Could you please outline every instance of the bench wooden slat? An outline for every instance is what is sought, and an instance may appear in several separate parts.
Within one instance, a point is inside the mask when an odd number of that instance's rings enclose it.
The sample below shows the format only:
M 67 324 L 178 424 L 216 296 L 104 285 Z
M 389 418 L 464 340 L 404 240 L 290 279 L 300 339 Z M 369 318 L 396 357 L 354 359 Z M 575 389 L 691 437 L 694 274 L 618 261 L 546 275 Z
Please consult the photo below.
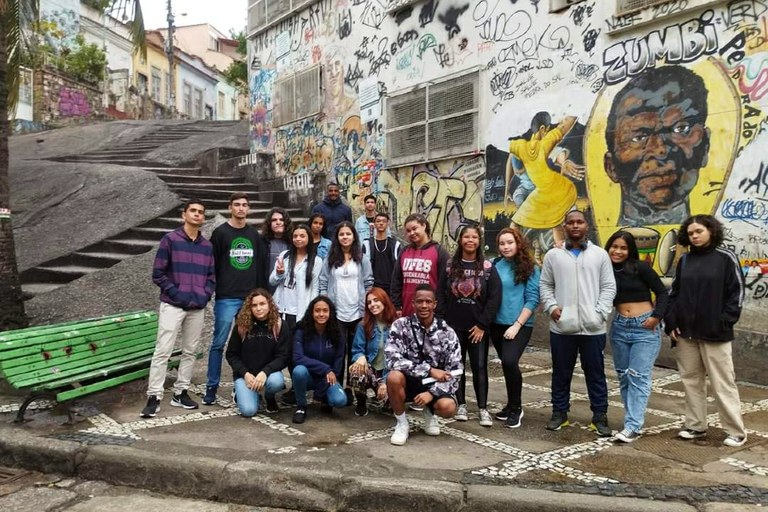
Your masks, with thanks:
M 35 335 L 36 332 L 45 331 L 52 334 L 69 332 L 81 328 L 85 328 L 95 326 L 103 326 L 117 323 L 119 324 L 129 320 L 152 317 L 157 318 L 157 313 L 153 311 L 141 311 L 114 315 L 103 317 L 44 326 L 38 326 L 4 332 L 0 333 L 0 346 L 5 342 L 28 338 Z
M 154 346 L 136 350 L 136 346 L 125 350 L 123 354 L 116 352 L 93 358 L 89 364 L 79 367 L 70 368 L 64 371 L 55 372 L 51 370 L 44 371 L 40 370 L 27 375 L 21 376 L 19 380 L 12 382 L 12 385 L 17 388 L 25 388 L 48 382 L 59 380 L 65 380 L 71 377 L 71 381 L 77 382 L 81 375 L 95 369 L 110 368 L 114 365 L 126 362 L 139 360 L 145 356 L 154 352 Z M 101 362 L 101 366 L 97 365 Z
M 111 332 L 118 332 L 133 326 L 157 325 L 157 319 L 155 314 L 154 317 L 141 317 L 118 323 L 114 322 L 104 325 L 91 325 L 64 332 L 57 331 L 53 332 L 42 330 L 23 338 L 5 341 L 0 341 L 0 357 L 4 359 L 13 358 L 39 349 L 42 344 L 54 349 L 59 346 L 65 346 L 87 337 L 93 337 L 98 338 L 107 335 Z
M 5 375 L 9 379 L 20 373 L 29 372 L 46 368 L 56 368 L 63 369 L 71 365 L 79 365 L 78 360 L 86 359 L 94 355 L 109 353 L 123 349 L 126 345 L 141 344 L 149 344 L 154 345 L 156 336 L 156 325 L 146 325 L 139 329 L 133 329 L 125 333 L 110 333 L 111 338 L 91 341 L 82 341 L 78 344 L 65 346 L 58 350 L 42 350 L 32 354 L 10 360 L 0 361 L 0 374 Z

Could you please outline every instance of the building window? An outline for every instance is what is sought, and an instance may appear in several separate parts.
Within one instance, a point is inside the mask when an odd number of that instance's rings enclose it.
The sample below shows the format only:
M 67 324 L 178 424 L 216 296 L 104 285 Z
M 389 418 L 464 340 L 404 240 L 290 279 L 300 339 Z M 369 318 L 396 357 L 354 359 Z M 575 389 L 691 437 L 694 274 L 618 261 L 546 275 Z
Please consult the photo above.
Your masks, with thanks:
M 33 100 L 33 75 L 32 70 L 25 68 L 20 68 L 19 93 L 19 103 L 32 105 Z
M 226 107 L 225 94 L 222 92 L 218 92 L 218 117 L 220 118 L 224 118 L 225 114 L 225 105 Z
M 558 12 L 566 9 L 572 5 L 582 2 L 586 0 L 550 0 L 549 12 Z
M 162 92 L 162 74 L 160 69 L 152 66 L 151 73 L 151 82 L 152 98 L 156 101 L 160 102 L 162 100 L 161 96 Z
M 194 94 L 194 103 L 193 105 L 194 109 L 194 113 L 193 118 L 198 119 L 203 119 L 203 90 L 195 87 Z
M 315 115 L 321 112 L 322 104 L 322 97 L 320 65 L 316 65 L 275 81 L 275 92 L 273 98 L 273 119 L 276 126 L 284 125 L 294 121 Z
M 616 16 L 621 16 L 642 10 L 642 9 L 667 2 L 670 0 L 616 0 Z
M 190 84 L 185 82 L 183 85 L 183 110 L 184 114 L 190 116 L 192 111 L 192 88 Z
M 137 73 L 137 87 L 140 94 L 144 94 L 148 92 L 148 77 L 142 73 Z
M 386 98 L 385 121 L 386 158 L 387 166 L 397 166 L 420 162 L 436 160 L 450 156 L 472 153 L 479 150 L 479 72 L 473 72 L 435 83 L 428 83 L 416 88 L 393 94 Z
M 219 42 L 218 38 L 217 38 L 213 36 L 209 36 L 209 50 L 213 51 L 218 52 L 220 51 Z
M 280 21 L 284 18 L 316 1 L 317 0 L 249 0 L 248 5 L 248 16 L 247 31 L 249 37 L 261 32 Z

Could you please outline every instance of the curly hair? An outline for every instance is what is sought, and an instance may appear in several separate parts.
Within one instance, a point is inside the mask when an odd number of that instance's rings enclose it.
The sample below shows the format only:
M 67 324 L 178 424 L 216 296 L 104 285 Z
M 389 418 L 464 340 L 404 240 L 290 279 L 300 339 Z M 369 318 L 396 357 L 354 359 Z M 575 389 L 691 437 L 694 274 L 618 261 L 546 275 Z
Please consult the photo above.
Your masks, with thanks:
M 345 257 L 338 239 L 340 230 L 345 227 L 351 230 L 353 237 L 353 242 L 350 250 L 351 256 L 353 261 L 359 264 L 362 260 L 362 250 L 356 229 L 352 223 L 348 221 L 343 221 L 337 225 L 331 242 L 331 246 L 326 261 L 328 265 L 329 269 L 337 268 L 343 266 L 345 262 Z
M 305 334 L 305 339 L 307 339 L 307 335 L 314 335 L 318 333 L 316 329 L 313 314 L 314 307 L 319 302 L 325 302 L 329 308 L 329 318 L 326 326 L 325 333 L 335 348 L 341 340 L 341 332 L 338 321 L 336 317 L 336 309 L 332 300 L 327 296 L 319 295 L 310 302 L 304 315 L 297 325 L 297 329 L 301 329 Z
M 450 271 L 449 278 L 451 282 L 455 283 L 465 278 L 464 269 L 462 263 L 463 250 L 461 246 L 462 237 L 469 230 L 474 230 L 479 237 L 479 242 L 476 253 L 475 270 L 477 276 L 482 276 L 484 271 L 484 266 L 483 237 L 480 228 L 474 225 L 465 225 L 460 229 L 458 239 L 459 243 L 450 261 Z
M 414 221 L 424 226 L 426 234 L 431 237 L 431 226 L 426 216 L 420 213 L 413 213 L 408 215 L 403 223 L 403 227 L 407 226 L 409 223 Z
M 269 306 L 269 312 L 267 318 L 267 323 L 271 331 L 274 330 L 280 321 L 279 313 L 271 294 L 266 290 L 262 288 L 257 288 L 250 293 L 245 299 L 241 308 L 236 317 L 236 325 L 238 329 L 243 337 L 242 332 L 247 333 L 253 325 L 255 319 L 251 309 L 251 303 L 253 298 L 259 296 L 265 297 Z
M 725 237 L 723 225 L 713 215 L 701 214 L 697 215 L 692 215 L 683 222 L 680 228 L 677 239 L 677 243 L 684 247 L 690 247 L 692 244 L 688 235 L 688 228 L 694 223 L 702 225 L 710 232 L 710 241 L 707 247 L 715 247 L 723 243 Z
M 283 239 L 290 240 L 292 233 L 293 226 L 290 216 L 284 208 L 278 207 L 273 207 L 268 212 L 262 225 L 262 236 L 268 241 L 273 240 L 275 237 L 271 227 L 271 219 L 273 214 L 278 213 L 283 216 L 284 224 L 284 230 Z
M 510 234 L 514 237 L 517 248 L 517 252 L 512 259 L 515 264 L 515 284 L 526 283 L 533 273 L 535 268 L 535 260 L 531 251 L 530 246 L 527 240 L 520 232 L 517 228 L 511 227 L 507 227 L 500 230 L 496 238 L 496 242 L 497 248 L 502 235 Z
M 366 304 L 363 321 L 363 327 L 366 340 L 370 339 L 373 335 L 375 325 L 377 321 L 376 317 L 370 312 L 367 305 L 368 297 L 373 296 L 381 301 L 384 308 L 381 315 L 384 324 L 391 325 L 396 318 L 396 310 L 388 294 L 384 289 L 377 287 L 373 287 L 366 293 L 365 300 Z

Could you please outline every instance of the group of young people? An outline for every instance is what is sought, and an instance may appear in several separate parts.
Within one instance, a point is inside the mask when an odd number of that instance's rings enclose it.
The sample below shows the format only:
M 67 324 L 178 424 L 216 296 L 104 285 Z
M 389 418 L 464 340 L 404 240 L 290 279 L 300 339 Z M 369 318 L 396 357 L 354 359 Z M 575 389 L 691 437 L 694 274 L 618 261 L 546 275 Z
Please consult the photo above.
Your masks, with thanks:
M 679 261 L 671 294 L 639 254 L 632 233 L 618 230 L 601 249 L 586 238 L 589 228 L 585 214 L 573 209 L 562 223 L 567 240 L 548 251 L 539 269 L 524 236 L 514 227 L 502 229 L 496 238 L 497 258 L 486 258 L 481 228 L 471 225 L 461 227 L 453 256 L 431 238 L 429 221 L 419 213 L 404 219 L 405 247 L 391 235 L 388 214 L 376 211 L 376 197 L 364 197 L 365 211 L 353 224 L 349 207 L 340 200 L 338 186 L 330 184 L 324 202 L 316 207 L 308 225 L 293 225 L 285 209 L 271 208 L 260 233 L 247 225 L 248 199 L 244 193 L 230 197 L 230 219 L 215 229 L 209 242 L 199 232 L 205 213 L 200 201 L 189 201 L 182 215 L 185 224 L 162 239 L 153 268 L 153 280 L 161 289 L 158 341 L 150 372 L 147 404 L 140 416 L 153 418 L 159 410 L 167 365 L 177 333 L 182 333 L 182 354 L 171 405 L 191 409 L 199 407 L 187 392 L 205 305 L 215 292 L 213 337 L 209 354 L 204 405 L 215 404 L 224 357 L 233 370 L 236 407 L 243 416 L 279 410 L 276 395 L 285 389 L 284 369 L 288 368 L 293 388 L 282 393 L 282 404 L 295 405 L 293 421 L 302 424 L 308 417 L 307 391 L 312 390 L 322 412 L 353 405 L 357 416 L 367 416 L 369 400 L 375 399 L 393 411 L 396 423 L 390 442 L 401 446 L 410 437 L 405 405 L 425 413 L 423 431 L 430 436 L 441 433 L 437 416 L 468 421 L 464 364 L 468 355 L 480 426 L 491 427 L 494 418 L 488 409 L 488 355 L 491 342 L 501 362 L 506 386 L 506 404 L 494 417 L 512 429 L 521 426 L 523 416 L 520 359 L 531 339 L 535 312 L 539 306 L 549 315 L 552 362 L 552 416 L 545 428 L 555 431 L 568 424 L 571 380 L 578 355 L 585 375 L 592 414 L 591 428 L 600 436 L 614 435 L 607 422 L 608 392 L 604 368 L 607 322 L 615 307 L 611 336 L 614 363 L 625 408 L 624 428 L 614 436 L 618 441 L 633 442 L 640 434 L 651 389 L 652 368 L 661 344 L 661 320 L 677 347 L 678 361 L 686 396 L 686 422 L 678 436 L 692 440 L 706 435 L 706 375 L 710 378 L 729 446 L 741 446 L 746 440 L 730 353 L 734 323 L 739 319 L 744 284 L 736 257 L 722 246 L 722 226 L 710 215 L 696 215 L 682 223 L 678 243 L 688 250 Z

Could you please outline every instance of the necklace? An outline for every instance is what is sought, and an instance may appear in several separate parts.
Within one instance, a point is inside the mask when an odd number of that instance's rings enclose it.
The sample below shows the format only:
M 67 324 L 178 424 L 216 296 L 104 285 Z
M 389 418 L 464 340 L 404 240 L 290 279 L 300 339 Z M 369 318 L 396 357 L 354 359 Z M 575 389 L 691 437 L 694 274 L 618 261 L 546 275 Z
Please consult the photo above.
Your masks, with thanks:
M 375 249 L 376 247 L 377 252 L 382 253 L 386 251 L 387 250 L 388 242 L 388 237 L 385 241 L 384 247 L 383 249 L 379 249 L 378 240 L 376 239 L 374 239 Z

